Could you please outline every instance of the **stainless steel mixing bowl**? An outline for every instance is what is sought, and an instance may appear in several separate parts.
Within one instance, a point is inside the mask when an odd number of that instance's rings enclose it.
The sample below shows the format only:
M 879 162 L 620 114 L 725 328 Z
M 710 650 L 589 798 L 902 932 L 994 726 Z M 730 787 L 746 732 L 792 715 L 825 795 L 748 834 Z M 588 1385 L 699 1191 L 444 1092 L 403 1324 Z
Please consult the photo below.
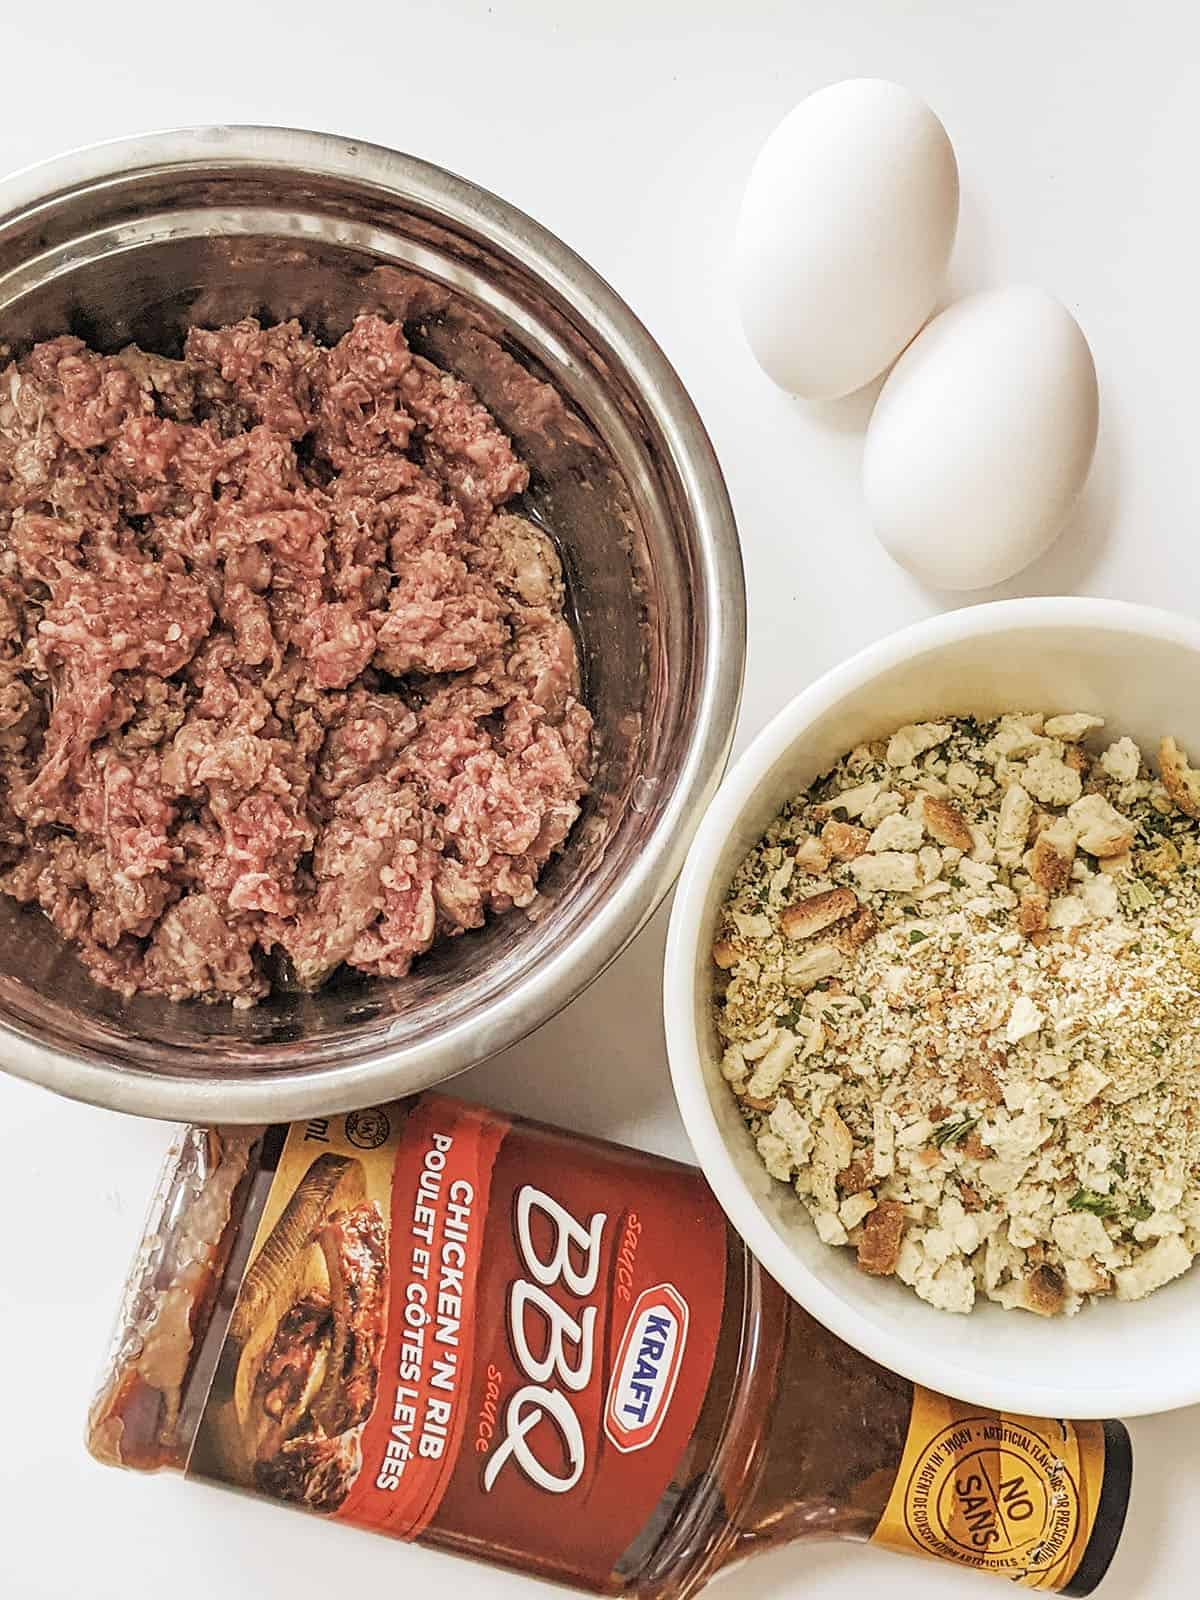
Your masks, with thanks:
M 86 149 L 0 183 L 0 334 L 13 348 L 68 329 L 109 350 L 130 342 L 174 354 L 189 323 L 298 316 L 321 337 L 337 338 L 357 312 L 401 303 L 399 273 L 423 275 L 446 291 L 411 331 L 414 344 L 476 385 L 531 466 L 530 511 L 555 532 L 566 564 L 601 750 L 598 782 L 563 856 L 547 871 L 533 917 L 518 912 L 428 954 L 405 980 L 344 979 L 315 994 L 278 993 L 254 1010 L 119 997 L 92 984 L 41 915 L 0 900 L 0 1061 L 10 1071 L 76 1097 L 140 1114 L 207 1121 L 290 1119 L 342 1110 L 427 1086 L 510 1044 L 548 1018 L 605 968 L 642 926 L 671 884 L 729 751 L 744 664 L 745 603 L 736 531 L 720 471 L 699 418 L 663 354 L 620 299 L 564 244 L 500 199 L 432 165 L 380 148 L 305 131 L 220 127 L 164 133 Z M 530 376 L 551 385 L 565 405 L 528 405 Z

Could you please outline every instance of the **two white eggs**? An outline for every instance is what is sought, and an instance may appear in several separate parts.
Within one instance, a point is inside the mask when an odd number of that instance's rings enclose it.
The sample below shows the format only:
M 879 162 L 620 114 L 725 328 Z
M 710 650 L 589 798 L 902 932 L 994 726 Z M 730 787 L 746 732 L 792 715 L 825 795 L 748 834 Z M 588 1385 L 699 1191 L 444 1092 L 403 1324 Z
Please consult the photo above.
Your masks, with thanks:
M 737 295 L 744 328 L 757 361 L 779 386 L 811 400 L 838 397 L 859 389 L 893 363 L 866 431 L 864 486 L 868 509 L 880 539 L 896 560 L 934 587 L 968 589 L 999 583 L 1038 557 L 1054 540 L 1088 473 L 1097 438 L 1098 396 L 1094 363 L 1083 332 L 1062 304 L 1038 288 L 1014 287 L 969 296 L 928 321 L 942 288 L 958 222 L 958 172 L 954 153 L 941 122 L 921 100 L 896 84 L 854 79 L 814 93 L 785 118 L 762 149 L 748 182 L 736 242 Z

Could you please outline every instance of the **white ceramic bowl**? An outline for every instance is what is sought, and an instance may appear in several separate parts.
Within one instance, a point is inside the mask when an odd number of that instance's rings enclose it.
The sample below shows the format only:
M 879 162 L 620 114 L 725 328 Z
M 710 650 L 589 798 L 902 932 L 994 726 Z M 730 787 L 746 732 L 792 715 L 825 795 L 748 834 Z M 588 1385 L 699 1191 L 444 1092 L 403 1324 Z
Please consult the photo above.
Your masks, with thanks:
M 1088 711 L 1107 718 L 1106 735 L 1127 733 L 1147 747 L 1169 732 L 1200 755 L 1200 624 L 1169 613 L 1117 602 L 1068 598 L 1008 601 L 949 613 L 890 636 L 822 677 L 781 712 L 754 741 L 723 783 L 694 840 L 675 899 L 665 967 L 665 1020 L 674 1086 L 683 1118 L 702 1168 L 734 1226 L 770 1274 L 820 1322 L 871 1358 L 915 1381 L 974 1403 L 1033 1415 L 1131 1416 L 1200 1402 L 1200 1267 L 1139 1304 L 1097 1303 L 1073 1318 L 1046 1320 L 986 1303 L 966 1317 L 936 1311 L 895 1280 L 874 1279 L 857 1271 L 852 1254 L 821 1245 L 796 1195 L 765 1172 L 719 1068 L 719 1049 L 709 1011 L 712 942 L 717 914 L 733 872 L 780 807 L 854 746 L 909 722 L 953 714 L 995 715 L 1007 710 Z

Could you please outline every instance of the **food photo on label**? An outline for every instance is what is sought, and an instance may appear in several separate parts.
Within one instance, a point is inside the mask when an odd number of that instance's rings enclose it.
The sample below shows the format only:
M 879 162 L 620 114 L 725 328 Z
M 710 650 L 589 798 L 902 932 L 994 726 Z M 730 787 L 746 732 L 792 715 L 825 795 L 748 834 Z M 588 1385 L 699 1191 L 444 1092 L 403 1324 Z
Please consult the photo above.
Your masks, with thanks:
M 185 1129 L 169 1157 L 125 1296 L 110 1362 L 88 1421 L 88 1446 L 103 1463 L 146 1471 L 168 1468 L 368 1529 L 603 1594 L 678 1600 L 743 1558 L 801 1538 L 867 1541 L 1043 1590 L 1084 1596 L 1101 1581 L 1121 1535 L 1131 1478 L 1130 1442 L 1122 1424 L 1038 1418 L 961 1404 L 890 1373 L 828 1333 L 763 1273 L 695 1169 L 428 1093 L 413 1100 L 283 1128 Z

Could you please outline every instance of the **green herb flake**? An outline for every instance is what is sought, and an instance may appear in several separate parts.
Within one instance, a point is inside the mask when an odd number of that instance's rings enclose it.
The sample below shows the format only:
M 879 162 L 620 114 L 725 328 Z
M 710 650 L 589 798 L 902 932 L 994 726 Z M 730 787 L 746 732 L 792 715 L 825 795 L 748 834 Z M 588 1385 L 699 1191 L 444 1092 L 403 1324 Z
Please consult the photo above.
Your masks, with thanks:
M 1129 1206 L 1129 1215 L 1136 1221 L 1147 1221 L 1154 1213 L 1154 1209 L 1144 1198 L 1140 1198 Z
M 1127 905 L 1134 912 L 1149 910 L 1154 905 L 1154 895 L 1141 879 L 1134 879 L 1126 888 L 1125 896 Z
M 1139 827 L 1142 832 L 1151 837 L 1166 835 L 1172 831 L 1171 819 L 1162 813 L 1151 811 L 1146 814 L 1140 819 Z
M 1076 1212 L 1088 1212 L 1100 1218 L 1112 1217 L 1117 1212 L 1117 1204 L 1112 1196 L 1095 1192 L 1081 1187 L 1068 1201 L 1069 1210 Z
M 908 939 L 909 946 L 915 945 L 926 940 L 930 936 L 925 932 L 918 929 L 909 930 Z
M 932 1134 L 932 1143 L 939 1148 L 945 1148 L 960 1143 L 981 1121 L 981 1115 L 969 1115 L 959 1118 L 951 1118 L 937 1127 Z

